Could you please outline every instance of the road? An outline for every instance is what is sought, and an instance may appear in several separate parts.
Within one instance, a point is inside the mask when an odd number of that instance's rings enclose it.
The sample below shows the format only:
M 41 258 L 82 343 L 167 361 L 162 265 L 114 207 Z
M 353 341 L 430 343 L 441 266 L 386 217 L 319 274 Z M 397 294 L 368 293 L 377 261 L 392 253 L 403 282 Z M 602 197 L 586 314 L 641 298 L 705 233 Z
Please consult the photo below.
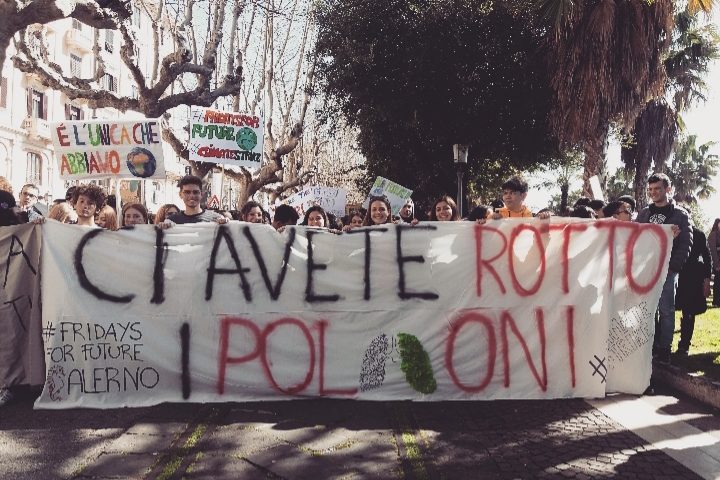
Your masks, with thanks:
M 564 478 L 683 479 L 720 478 L 720 418 L 698 405 L 663 392 L 652 397 L 617 396 L 599 400 L 578 400 L 413 403 L 407 402 L 364 402 L 315 399 L 279 402 L 204 404 L 166 404 L 148 408 L 98 410 L 82 409 L 58 411 L 33 410 L 30 395 L 0 410 L 0 479 L 9 479 L 299 479 L 469 479 Z

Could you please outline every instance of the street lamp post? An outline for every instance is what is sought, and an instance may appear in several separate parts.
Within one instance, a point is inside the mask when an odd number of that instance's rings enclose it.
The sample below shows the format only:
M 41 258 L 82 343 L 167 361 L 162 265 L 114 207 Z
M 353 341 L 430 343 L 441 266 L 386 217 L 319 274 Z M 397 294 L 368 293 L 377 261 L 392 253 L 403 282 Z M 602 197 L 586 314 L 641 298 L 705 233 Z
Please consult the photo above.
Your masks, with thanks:
M 457 202 L 459 213 L 462 218 L 464 215 L 464 184 L 463 180 L 464 172 L 467 166 L 468 146 L 461 144 L 454 144 L 453 147 L 454 161 L 457 168 Z

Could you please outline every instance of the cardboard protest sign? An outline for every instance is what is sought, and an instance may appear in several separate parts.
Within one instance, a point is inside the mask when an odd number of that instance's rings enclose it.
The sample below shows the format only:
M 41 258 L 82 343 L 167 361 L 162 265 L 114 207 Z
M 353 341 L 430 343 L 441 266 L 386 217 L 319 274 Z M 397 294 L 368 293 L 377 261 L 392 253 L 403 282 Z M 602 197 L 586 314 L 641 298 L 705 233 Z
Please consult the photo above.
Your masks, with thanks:
M 0 387 L 22 384 L 40 385 L 44 382 L 45 376 L 41 329 L 40 286 L 40 273 L 41 227 L 30 224 L 0 228 L 0 259 L 2 265 L 0 275 Z M 53 328 L 51 323 L 48 328 Z
M 315 396 L 372 400 L 469 400 L 601 397 L 610 389 L 639 394 L 649 385 L 653 316 L 667 268 L 672 239 L 669 226 L 562 218 L 551 221 L 512 219 L 480 225 L 463 222 L 424 223 L 417 226 L 393 225 L 362 228 L 340 235 L 303 227 L 289 227 L 280 235 L 267 225 L 241 223 L 184 225 L 165 231 L 143 226 L 127 231 L 90 230 L 49 221 L 44 227 L 48 239 L 43 255 L 43 323 L 54 326 L 46 341 L 47 380 L 36 408 L 147 406 L 167 401 L 211 402 L 288 399 Z M 122 275 L 107 275 L 122 264 Z
M 307 209 L 315 205 L 319 205 L 328 213 L 332 213 L 339 217 L 345 216 L 345 209 L 347 193 L 345 189 L 332 187 L 320 186 L 313 186 L 307 187 L 289 197 L 282 202 L 296 209 L 300 217 L 300 222 L 304 216 Z
M 411 197 L 413 191 L 401 185 L 382 177 L 378 176 L 370 190 L 370 196 L 386 196 L 390 202 L 392 211 L 394 215 L 400 214 L 399 213 L 406 201 Z M 369 196 L 364 203 L 364 208 L 369 208 Z
M 51 133 L 60 176 L 63 180 L 73 180 L 93 178 L 113 177 L 142 179 L 147 178 L 165 178 L 165 172 L 161 140 L 161 128 L 158 121 L 153 119 L 123 121 L 119 120 L 92 120 L 66 121 L 52 124 Z
M 189 159 L 194 161 L 236 165 L 252 170 L 256 170 L 261 166 L 263 150 L 263 123 L 262 118 L 258 116 L 219 111 L 203 107 L 191 106 L 190 125 Z

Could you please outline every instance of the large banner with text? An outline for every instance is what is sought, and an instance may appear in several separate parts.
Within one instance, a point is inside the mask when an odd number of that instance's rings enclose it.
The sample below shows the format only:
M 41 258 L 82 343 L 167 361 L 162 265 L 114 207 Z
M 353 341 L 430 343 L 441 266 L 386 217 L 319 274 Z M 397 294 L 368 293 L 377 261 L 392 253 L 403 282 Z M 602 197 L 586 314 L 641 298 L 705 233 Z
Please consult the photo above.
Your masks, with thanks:
M 176 226 L 164 231 L 145 226 L 114 232 L 49 222 L 44 226 L 43 293 L 43 325 L 47 379 L 37 408 L 146 406 L 168 401 L 212 402 L 287 399 L 318 396 L 371 400 L 458 400 L 537 399 L 604 396 L 607 390 L 640 393 L 649 385 L 654 311 L 667 269 L 671 239 L 670 227 L 625 222 L 555 219 L 551 221 L 511 219 L 480 225 L 468 222 L 428 223 L 361 228 L 341 235 L 294 226 L 279 234 L 266 225 L 240 223 Z
M 43 350 L 41 335 L 40 271 L 41 227 L 30 224 L 0 228 L 0 326 L 0 387 L 19 385 L 38 385 L 44 381 Z
M 161 127 L 157 119 L 129 120 L 90 120 L 68 121 L 52 124 L 51 134 L 58 165 L 58 171 L 62 180 L 73 180 L 94 178 L 113 177 L 142 179 L 149 178 L 165 178 L 165 172 L 161 140 Z

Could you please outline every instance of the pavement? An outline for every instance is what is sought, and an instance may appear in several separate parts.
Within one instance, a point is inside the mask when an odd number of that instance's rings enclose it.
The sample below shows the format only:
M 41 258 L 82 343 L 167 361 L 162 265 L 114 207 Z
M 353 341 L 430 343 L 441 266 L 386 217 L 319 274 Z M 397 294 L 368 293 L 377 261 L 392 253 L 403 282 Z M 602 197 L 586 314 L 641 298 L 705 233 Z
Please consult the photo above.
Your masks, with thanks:
M 430 403 L 376 402 L 316 399 L 290 401 L 207 404 L 165 404 L 147 408 L 96 410 L 32 410 L 32 392 L 27 392 L 16 402 L 0 409 L 0 479 L 326 479 L 533 479 L 537 478 L 720 479 L 720 419 L 712 409 L 657 386 L 654 396 L 616 395 L 594 400 L 570 399 L 539 401 L 447 402 Z

